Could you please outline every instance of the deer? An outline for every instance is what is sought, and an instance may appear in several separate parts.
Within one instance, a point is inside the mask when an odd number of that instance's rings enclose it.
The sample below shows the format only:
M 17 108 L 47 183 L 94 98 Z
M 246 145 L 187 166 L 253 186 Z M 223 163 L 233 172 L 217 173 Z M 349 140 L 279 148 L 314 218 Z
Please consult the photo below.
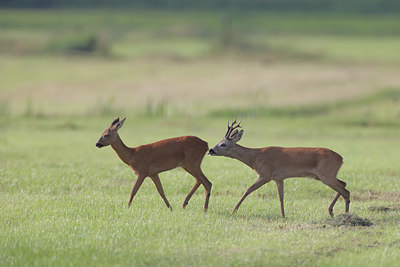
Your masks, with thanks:
M 126 119 L 120 120 L 118 116 L 103 133 L 97 142 L 96 147 L 101 148 L 110 145 L 124 163 L 128 165 L 137 176 L 136 181 L 131 192 L 128 204 L 128 208 L 130 207 L 133 199 L 146 177 L 150 177 L 155 185 L 158 192 L 168 208 L 172 211 L 172 208 L 166 197 L 159 177 L 159 173 L 181 167 L 195 178 L 196 182 L 184 201 L 182 206 L 183 210 L 188 204 L 190 199 L 200 185 L 203 185 L 206 193 L 204 206 L 204 210 L 207 211 L 212 185 L 202 171 L 200 166 L 203 158 L 208 150 L 208 143 L 195 136 L 184 136 L 167 139 L 152 143 L 135 147 L 127 147 L 120 138 L 118 131 L 123 125 Z
M 320 181 L 337 192 L 337 193 L 328 208 L 329 215 L 333 217 L 333 208 L 340 195 L 345 199 L 345 213 L 349 213 L 350 193 L 346 188 L 346 182 L 337 179 L 337 174 L 343 163 L 343 158 L 337 153 L 327 148 L 315 147 L 292 147 L 288 148 L 275 146 L 260 148 L 249 148 L 238 145 L 237 142 L 242 138 L 244 130 L 238 131 L 238 128 L 242 128 L 236 120 L 230 125 L 228 120 L 228 128 L 224 137 L 219 143 L 209 150 L 209 154 L 213 156 L 224 156 L 236 159 L 242 162 L 254 170 L 258 176 L 257 180 L 247 189 L 231 213 L 235 213 L 247 196 L 265 184 L 273 180 L 277 186 L 278 196 L 280 201 L 281 215 L 285 219 L 284 202 L 284 179 L 294 177 L 304 177 L 313 178 Z

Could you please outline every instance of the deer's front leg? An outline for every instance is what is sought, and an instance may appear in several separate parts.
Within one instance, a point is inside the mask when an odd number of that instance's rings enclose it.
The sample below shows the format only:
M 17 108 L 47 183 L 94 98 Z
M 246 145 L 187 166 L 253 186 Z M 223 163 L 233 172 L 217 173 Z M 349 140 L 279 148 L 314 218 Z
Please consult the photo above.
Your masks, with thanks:
M 260 187 L 271 180 L 268 179 L 263 177 L 258 177 L 258 178 L 255 183 L 248 188 L 240 200 L 237 204 L 232 212 L 232 213 L 236 212 L 238 208 L 239 208 L 241 204 L 248 195 L 259 188 Z
M 138 175 L 138 177 L 135 183 L 131 192 L 130 198 L 128 204 L 128 208 L 130 207 L 132 202 L 133 198 L 142 184 L 146 176 L 144 176 Z
M 280 202 L 281 212 L 282 217 L 285 218 L 284 205 L 284 184 L 283 180 L 279 180 L 281 181 L 276 181 L 278 193 L 279 198 Z
M 167 207 L 171 210 L 172 210 L 172 208 L 166 197 L 160 180 L 158 174 L 149 177 L 153 180 L 153 181 L 160 195 L 163 199 Z

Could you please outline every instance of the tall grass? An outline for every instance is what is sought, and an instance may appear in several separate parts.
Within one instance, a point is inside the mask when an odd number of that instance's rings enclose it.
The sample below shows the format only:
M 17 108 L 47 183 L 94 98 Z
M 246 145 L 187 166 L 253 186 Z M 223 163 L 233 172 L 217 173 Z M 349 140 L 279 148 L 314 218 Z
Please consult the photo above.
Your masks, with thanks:
M 5 98 L 4 99 L 0 99 L 0 116 L 7 116 L 11 114 L 11 108 L 9 102 L 10 101 Z
M 8 10 L 0 10 L 0 26 L 4 29 L 16 28 L 25 29 L 40 29 L 61 31 L 73 29 L 114 29 L 119 32 L 131 31 L 133 26 L 141 30 L 155 30 L 161 32 L 172 26 L 186 25 L 195 26 L 203 30 L 191 33 L 205 35 L 212 33 L 218 35 L 221 25 L 221 14 L 228 14 L 236 29 L 245 31 L 247 30 L 271 33 L 348 34 L 389 35 L 399 35 L 400 31 L 397 26 L 399 18 L 396 14 L 377 15 L 361 15 L 334 13 L 330 14 L 322 13 L 291 13 L 256 11 L 227 12 L 213 11 L 190 11 L 186 12 L 181 10 L 117 10 L 111 11 L 105 10 L 20 10 L 6 9 Z
M 168 106 L 166 101 L 164 100 L 157 101 L 150 98 L 148 98 L 147 101 L 143 114 L 144 116 L 149 117 L 165 117 L 167 114 L 167 110 Z
M 346 113 L 346 109 L 350 112 L 356 108 L 368 107 L 372 110 L 374 106 L 378 106 L 382 103 L 393 103 L 398 105 L 400 98 L 400 89 L 387 89 L 371 95 L 369 95 L 354 99 L 349 99 L 335 102 L 319 104 L 310 104 L 305 106 L 279 107 L 270 107 L 266 105 L 256 105 L 252 103 L 246 108 L 227 108 L 210 111 L 208 115 L 211 117 L 278 117 L 276 118 L 317 117 L 326 116 L 330 114 L 337 114 L 339 110 L 342 113 Z M 389 116 L 387 111 L 385 118 L 379 118 L 373 117 L 370 112 L 363 117 L 350 116 L 347 120 L 345 119 L 341 121 L 351 124 L 355 123 L 366 126 L 370 125 L 393 126 L 400 126 L 400 121 L 398 118 L 398 112 L 394 111 Z

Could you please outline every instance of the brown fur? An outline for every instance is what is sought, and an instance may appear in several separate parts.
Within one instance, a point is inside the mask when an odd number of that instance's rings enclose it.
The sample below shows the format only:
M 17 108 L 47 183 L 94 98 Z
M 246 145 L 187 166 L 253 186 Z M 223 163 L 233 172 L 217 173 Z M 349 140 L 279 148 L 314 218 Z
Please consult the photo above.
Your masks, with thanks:
M 345 212 L 348 213 L 350 200 L 350 192 L 345 189 L 346 183 L 336 178 L 337 174 L 343 162 L 343 158 L 337 153 L 329 149 L 323 148 L 300 147 L 288 148 L 274 146 L 261 148 L 249 148 L 243 147 L 237 144 L 243 134 L 243 130 L 237 131 L 232 134 L 224 137 L 214 148 L 210 149 L 210 154 L 225 156 L 237 159 L 249 166 L 258 174 L 258 178 L 254 184 L 249 187 L 235 207 L 233 213 L 238 209 L 245 198 L 251 193 L 272 180 L 277 184 L 278 194 L 280 200 L 282 217 L 285 217 L 284 206 L 284 179 L 292 177 L 310 177 L 319 180 L 336 191 L 338 191 L 328 209 L 330 215 L 333 216 L 333 207 L 340 196 L 343 196 L 346 202 Z M 228 131 L 235 123 L 230 127 L 228 123 Z
M 133 171 L 138 177 L 133 187 L 128 204 L 129 207 L 135 195 L 146 177 L 150 177 L 153 181 L 160 195 L 163 199 L 168 208 L 172 209 L 168 201 L 165 196 L 158 174 L 178 167 L 181 167 L 195 177 L 196 183 L 185 199 L 182 206 L 185 208 L 191 197 L 202 183 L 206 191 L 206 197 L 204 207 L 207 211 L 212 184 L 203 173 L 200 166 L 203 158 L 208 149 L 207 143 L 199 138 L 194 136 L 185 136 L 172 138 L 163 140 L 149 144 L 131 148 L 127 147 L 122 141 L 117 132 L 122 125 L 125 119 L 121 121 L 117 118 L 103 134 L 96 144 L 99 148 L 104 146 L 111 145 L 112 147 L 123 162 L 130 166 Z

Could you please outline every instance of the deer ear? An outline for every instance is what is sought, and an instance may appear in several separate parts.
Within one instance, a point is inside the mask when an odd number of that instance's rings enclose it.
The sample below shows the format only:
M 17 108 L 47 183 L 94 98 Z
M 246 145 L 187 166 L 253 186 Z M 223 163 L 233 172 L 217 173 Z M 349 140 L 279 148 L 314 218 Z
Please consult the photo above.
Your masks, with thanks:
M 113 126 L 117 123 L 119 122 L 119 117 L 115 119 L 111 124 L 111 126 Z
M 116 130 L 119 130 L 123 125 L 126 119 L 125 117 L 124 119 L 116 123 L 114 127 L 115 127 Z
M 232 135 L 231 133 L 231 140 L 236 143 L 237 142 L 241 139 L 244 132 L 244 130 L 240 130 L 240 131 L 235 130 L 233 133 Z

